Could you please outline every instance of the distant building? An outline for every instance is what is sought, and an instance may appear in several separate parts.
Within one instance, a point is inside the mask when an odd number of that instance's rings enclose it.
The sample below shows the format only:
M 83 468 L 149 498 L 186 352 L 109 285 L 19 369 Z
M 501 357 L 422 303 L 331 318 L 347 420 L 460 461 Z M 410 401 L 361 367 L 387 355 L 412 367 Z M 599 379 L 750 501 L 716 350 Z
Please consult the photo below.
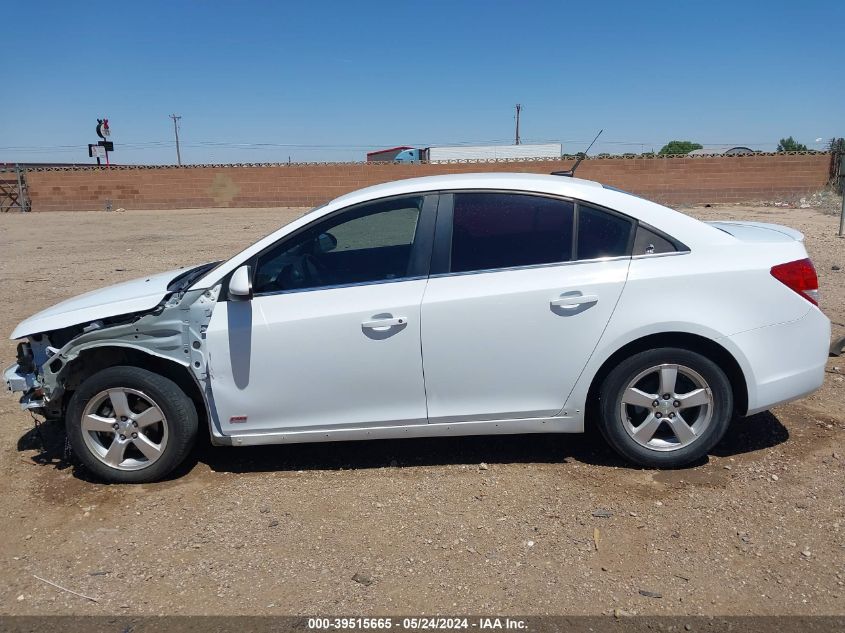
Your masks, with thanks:
M 367 162 L 393 162 L 398 154 L 406 150 L 414 149 L 409 146 L 399 146 L 396 147 L 368 152 L 366 158 Z
M 724 156 L 737 155 L 753 154 L 757 152 L 749 147 L 741 146 L 724 145 L 722 146 L 713 146 L 706 148 L 693 150 L 688 153 L 688 156 L 717 155 L 726 155 Z

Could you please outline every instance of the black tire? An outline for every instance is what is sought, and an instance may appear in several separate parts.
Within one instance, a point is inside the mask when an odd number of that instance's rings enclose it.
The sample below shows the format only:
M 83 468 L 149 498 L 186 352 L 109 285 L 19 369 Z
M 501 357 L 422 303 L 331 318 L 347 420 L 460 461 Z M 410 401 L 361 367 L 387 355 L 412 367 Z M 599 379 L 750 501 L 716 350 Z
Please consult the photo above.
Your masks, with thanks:
M 683 349 L 667 347 L 640 352 L 619 363 L 605 378 L 599 392 L 599 413 L 598 426 L 607 443 L 626 460 L 645 467 L 674 468 L 685 466 L 702 458 L 720 441 L 727 429 L 733 416 L 733 393 L 727 376 L 712 360 L 698 353 Z M 709 422 L 690 444 L 670 450 L 656 450 L 637 442 L 627 430 L 622 417 L 622 397 L 631 382 L 644 372 L 663 364 L 678 365 L 690 369 L 704 379 L 712 397 Z M 663 412 L 663 425 L 658 432 L 671 437 L 673 433 Z M 632 410 L 644 416 L 659 410 L 644 407 Z M 694 413 L 703 409 L 689 409 Z
M 145 483 L 159 480 L 166 476 L 185 460 L 195 441 L 198 424 L 197 411 L 192 401 L 181 388 L 168 378 L 138 367 L 128 366 L 115 366 L 100 371 L 87 378 L 73 394 L 68 405 L 65 420 L 67 434 L 75 455 L 85 468 L 102 480 L 115 483 Z M 136 470 L 122 470 L 107 464 L 95 455 L 86 443 L 82 426 L 82 416 L 89 402 L 106 390 L 118 388 L 136 390 L 148 396 L 163 414 L 164 418 L 156 428 L 160 429 L 166 424 L 167 441 L 159 456 L 146 467 L 140 467 Z M 99 438 L 106 438 L 105 434 L 93 436 Z M 141 462 L 146 458 L 139 453 Z

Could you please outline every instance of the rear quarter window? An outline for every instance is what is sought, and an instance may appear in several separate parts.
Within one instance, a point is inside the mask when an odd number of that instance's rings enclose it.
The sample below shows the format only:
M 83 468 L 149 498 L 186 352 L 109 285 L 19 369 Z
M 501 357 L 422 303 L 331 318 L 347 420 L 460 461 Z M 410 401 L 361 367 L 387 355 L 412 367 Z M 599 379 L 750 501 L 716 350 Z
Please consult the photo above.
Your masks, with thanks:
M 632 253 L 634 256 L 641 255 L 660 254 L 678 252 L 678 249 L 674 243 L 665 237 L 659 234 L 655 231 L 645 226 L 640 225 L 637 230 Z

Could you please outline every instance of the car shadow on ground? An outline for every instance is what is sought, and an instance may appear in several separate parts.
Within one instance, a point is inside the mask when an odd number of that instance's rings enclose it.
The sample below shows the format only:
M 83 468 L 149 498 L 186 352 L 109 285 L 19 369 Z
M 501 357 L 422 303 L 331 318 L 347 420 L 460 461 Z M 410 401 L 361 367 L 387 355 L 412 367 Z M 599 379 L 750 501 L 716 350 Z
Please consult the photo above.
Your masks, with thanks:
M 589 431 L 584 434 L 541 434 L 356 441 L 277 445 L 250 447 L 212 447 L 206 436 L 201 438 L 192 454 L 168 479 L 175 479 L 186 475 L 200 462 L 216 472 L 245 473 L 284 471 L 361 469 L 397 467 L 523 463 L 558 463 L 572 461 L 604 467 L 631 467 L 609 448 L 593 425 L 588 425 Z M 765 412 L 733 423 L 721 442 L 711 451 L 711 455 L 729 457 L 772 447 L 789 440 L 789 432 L 773 413 Z M 60 422 L 48 422 L 32 429 L 18 439 L 18 451 L 38 451 L 31 459 L 35 464 L 50 465 L 58 469 L 73 467 L 74 476 L 87 481 L 93 479 L 85 469 L 66 459 L 64 430 Z M 709 457 L 687 466 L 693 468 L 707 464 Z
M 49 465 L 61 470 L 71 466 L 70 461 L 66 459 L 65 446 L 65 434 L 63 424 L 56 419 L 44 422 L 38 422 L 18 439 L 17 448 L 18 452 L 37 451 L 37 453 L 30 458 L 33 463 L 41 465 Z
M 465 465 L 520 463 L 556 463 L 572 461 L 606 467 L 631 467 L 608 447 L 594 425 L 587 425 L 591 430 L 584 434 L 539 434 L 429 438 L 278 445 L 236 448 L 211 446 L 207 443 L 200 444 L 191 460 L 203 463 L 214 471 L 234 473 L 309 470 L 328 470 L 449 465 Z M 734 456 L 775 446 L 788 440 L 789 432 L 773 413 L 768 412 L 735 421 L 711 454 L 720 457 Z M 707 463 L 708 457 L 688 466 L 695 467 Z

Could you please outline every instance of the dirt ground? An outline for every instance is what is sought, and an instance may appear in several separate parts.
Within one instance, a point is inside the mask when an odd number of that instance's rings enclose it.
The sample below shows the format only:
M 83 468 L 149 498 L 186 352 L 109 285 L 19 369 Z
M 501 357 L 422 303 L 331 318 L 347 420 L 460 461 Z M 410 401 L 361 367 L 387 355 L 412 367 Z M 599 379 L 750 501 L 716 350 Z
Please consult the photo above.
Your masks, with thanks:
M 101 485 L 61 461 L 61 437 L 55 428 L 44 428 L 45 451 L 28 416 L 9 392 L 0 396 L 0 614 L 430 614 L 489 613 L 548 614 L 844 614 L 845 605 L 845 358 L 830 358 L 824 389 L 803 400 L 736 423 L 706 463 L 678 471 L 641 470 L 626 466 L 594 436 L 539 436 L 386 441 L 245 448 L 199 447 L 187 466 L 168 482 L 135 486 Z M 0 332 L 5 338 L 19 320 L 66 297 L 151 272 L 226 257 L 300 214 L 297 209 L 98 212 L 0 215 Z M 845 271 L 845 240 L 835 237 L 839 218 L 816 209 L 732 206 L 685 210 L 704 219 L 752 219 L 787 224 L 803 231 L 821 279 L 822 307 L 834 322 L 834 335 L 845 336 Z M 14 361 L 14 342 L 0 340 L 0 366 Z M 97 603 L 55 588 L 35 576 L 94 598 Z

